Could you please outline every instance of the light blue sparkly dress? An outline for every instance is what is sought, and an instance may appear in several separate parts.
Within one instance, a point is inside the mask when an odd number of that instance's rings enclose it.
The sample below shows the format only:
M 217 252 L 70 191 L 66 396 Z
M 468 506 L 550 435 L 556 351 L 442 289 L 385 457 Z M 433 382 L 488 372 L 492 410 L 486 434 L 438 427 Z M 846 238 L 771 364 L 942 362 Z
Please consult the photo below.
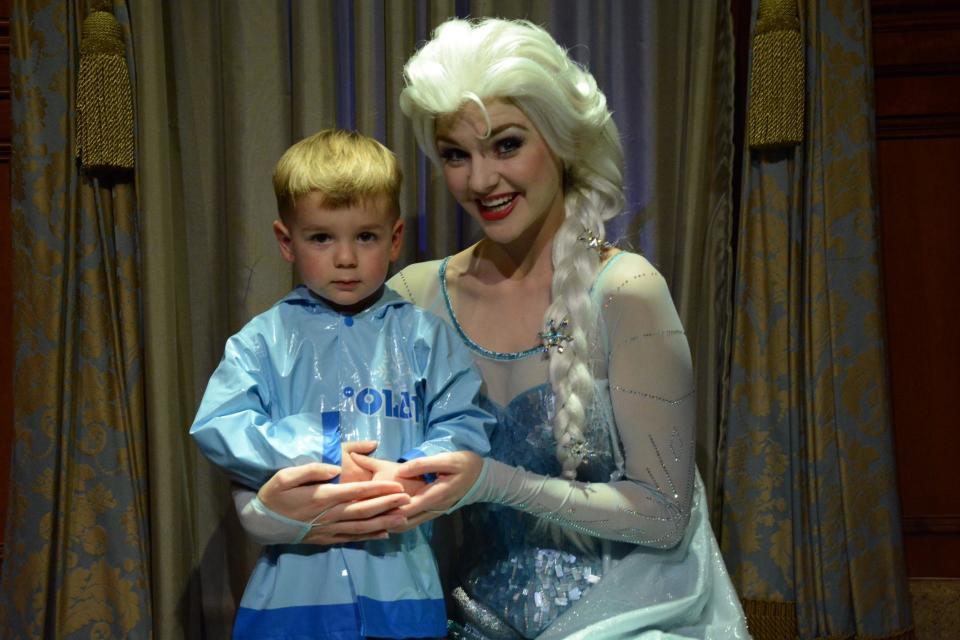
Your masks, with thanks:
M 575 481 L 561 480 L 552 428 L 555 399 L 548 381 L 547 361 L 538 349 L 515 353 L 494 353 L 474 343 L 459 326 L 449 286 L 448 260 L 415 264 L 398 273 L 389 283 L 397 292 L 448 321 L 471 349 L 484 379 L 484 407 L 498 418 L 483 475 L 463 502 L 463 541 L 456 553 L 457 579 L 451 638 L 486 639 L 539 638 L 748 638 L 742 611 L 707 519 L 707 504 L 694 460 L 695 403 L 689 348 L 664 280 L 644 257 L 622 252 L 606 262 L 590 293 L 599 314 L 599 329 L 593 341 L 591 364 L 596 389 L 585 428 L 589 451 Z

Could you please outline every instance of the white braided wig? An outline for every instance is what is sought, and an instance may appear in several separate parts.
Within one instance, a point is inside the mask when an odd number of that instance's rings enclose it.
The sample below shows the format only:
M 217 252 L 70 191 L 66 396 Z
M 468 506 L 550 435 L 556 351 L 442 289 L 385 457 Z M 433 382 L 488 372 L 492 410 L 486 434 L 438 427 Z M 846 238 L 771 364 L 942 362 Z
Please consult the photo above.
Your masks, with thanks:
M 577 238 L 591 233 L 602 241 L 605 232 L 603 222 L 620 213 L 623 203 L 623 153 L 619 136 L 605 99 L 591 74 L 575 63 L 546 31 L 530 22 L 493 19 L 470 21 L 455 19 L 439 25 L 432 38 L 406 64 L 404 74 L 406 85 L 400 96 L 400 108 L 411 121 L 420 148 L 438 167 L 441 163 L 434 140 L 436 118 L 459 111 L 468 101 L 479 106 L 490 125 L 483 103 L 499 99 L 509 101 L 523 111 L 564 166 L 565 219 L 553 240 L 552 302 L 545 313 L 544 322 L 568 320 L 572 341 L 566 344 L 563 353 L 550 352 L 549 375 L 558 406 L 554 419 L 554 433 L 563 477 L 573 479 L 583 458 L 583 428 L 594 387 L 589 362 L 589 342 L 596 328 L 595 310 L 591 308 L 589 289 L 598 271 L 598 253 Z

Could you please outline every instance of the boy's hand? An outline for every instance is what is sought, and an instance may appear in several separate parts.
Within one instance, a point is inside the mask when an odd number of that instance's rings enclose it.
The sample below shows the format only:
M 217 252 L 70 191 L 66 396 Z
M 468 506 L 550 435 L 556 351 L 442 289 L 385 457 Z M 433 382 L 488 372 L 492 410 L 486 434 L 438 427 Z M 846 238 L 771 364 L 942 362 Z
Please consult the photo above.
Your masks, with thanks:
M 394 462 L 373 458 L 357 453 L 351 453 L 350 457 L 356 466 L 371 474 L 370 479 L 378 481 L 395 481 L 401 484 L 408 495 L 412 496 L 426 486 L 426 482 L 419 478 L 410 478 L 398 477 L 397 472 L 401 466 L 401 463 Z
M 367 481 L 373 479 L 373 473 L 357 464 L 352 457 L 352 453 L 363 454 L 370 454 L 377 448 L 377 441 L 356 441 L 354 442 L 344 442 L 341 446 L 341 465 L 340 482 L 345 483 Z

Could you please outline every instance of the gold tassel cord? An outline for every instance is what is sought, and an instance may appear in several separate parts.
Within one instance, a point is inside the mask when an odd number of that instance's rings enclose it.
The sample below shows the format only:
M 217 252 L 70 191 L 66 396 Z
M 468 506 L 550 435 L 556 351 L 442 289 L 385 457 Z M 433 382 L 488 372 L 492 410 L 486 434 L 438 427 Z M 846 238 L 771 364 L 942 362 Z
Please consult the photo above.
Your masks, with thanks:
M 99 10 L 92 12 L 83 22 L 77 93 L 77 120 L 78 154 L 85 170 L 103 170 L 132 169 L 134 165 L 134 142 L 132 92 L 126 60 L 122 29 L 110 12 Z
M 797 636 L 796 603 L 792 602 L 785 602 L 743 599 L 742 603 L 747 620 L 749 631 L 754 640 L 795 640 Z
M 751 91 L 748 124 L 748 141 L 751 148 L 762 149 L 791 147 L 802 142 L 804 129 L 805 70 L 804 47 L 795 0 L 760 0 L 752 47 Z

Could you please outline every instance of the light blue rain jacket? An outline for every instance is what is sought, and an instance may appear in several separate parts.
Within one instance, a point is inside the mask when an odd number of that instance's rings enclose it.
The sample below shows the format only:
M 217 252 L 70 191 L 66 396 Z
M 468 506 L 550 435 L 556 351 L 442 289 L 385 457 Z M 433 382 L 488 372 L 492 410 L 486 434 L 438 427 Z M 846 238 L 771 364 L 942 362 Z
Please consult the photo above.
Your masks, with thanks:
M 228 340 L 223 359 L 210 380 L 190 434 L 207 457 L 241 483 L 257 489 L 279 469 L 318 460 L 340 465 L 341 441 L 378 440 L 375 457 L 397 461 L 456 450 L 488 453 L 486 430 L 494 420 L 476 405 L 481 380 L 468 351 L 441 319 L 412 305 L 387 287 L 375 305 L 353 316 L 341 315 L 300 286 Z M 445 637 L 446 616 L 436 564 L 423 526 L 388 539 L 324 547 L 309 545 L 267 545 L 248 583 L 234 625 L 234 638 L 255 639 L 394 637 Z

